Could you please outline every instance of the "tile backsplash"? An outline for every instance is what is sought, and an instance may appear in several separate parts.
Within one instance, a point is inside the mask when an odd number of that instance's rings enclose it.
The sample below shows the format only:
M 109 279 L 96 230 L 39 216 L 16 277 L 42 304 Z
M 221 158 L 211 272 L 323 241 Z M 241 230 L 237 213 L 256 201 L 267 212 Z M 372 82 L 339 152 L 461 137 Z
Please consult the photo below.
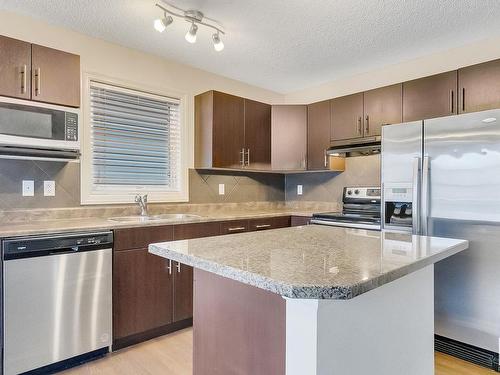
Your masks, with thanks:
M 346 185 L 380 185 L 380 155 L 346 158 L 346 171 L 341 173 L 314 173 L 285 175 L 266 173 L 252 173 L 221 171 L 189 170 L 189 202 L 197 204 L 212 203 L 273 202 L 294 201 L 325 202 L 341 202 L 342 188 Z M 0 210 L 58 208 L 80 207 L 80 164 L 22 160 L 0 160 Z M 33 197 L 22 197 L 22 180 L 35 180 L 35 193 Z M 56 197 L 45 197 L 43 193 L 43 180 L 54 180 L 56 185 Z M 297 187 L 300 183 L 303 187 L 303 195 L 297 195 Z M 224 195 L 219 195 L 219 184 L 224 184 Z
M 320 173 L 298 174 L 286 175 L 285 189 L 286 201 L 313 201 L 334 202 L 341 203 L 342 199 L 343 187 L 351 185 L 368 186 L 372 185 L 375 186 L 380 186 L 380 155 L 369 155 L 371 156 L 350 157 L 346 159 L 345 171 L 341 173 Z M 302 195 L 297 195 L 297 185 L 302 185 Z

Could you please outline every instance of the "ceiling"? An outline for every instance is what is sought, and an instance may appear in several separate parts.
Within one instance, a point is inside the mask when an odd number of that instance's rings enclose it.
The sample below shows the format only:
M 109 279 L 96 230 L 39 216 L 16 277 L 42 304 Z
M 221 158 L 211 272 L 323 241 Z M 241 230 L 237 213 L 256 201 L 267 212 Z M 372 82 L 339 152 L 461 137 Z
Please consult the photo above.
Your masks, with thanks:
M 219 20 L 226 30 L 224 51 L 218 53 L 213 50 L 210 30 L 199 27 L 197 44 L 192 45 L 183 40 L 189 24 L 178 19 L 162 35 L 153 29 L 152 22 L 162 14 L 151 0 L 1 0 L 0 8 L 30 16 L 89 35 L 154 54 L 208 71 L 281 93 L 288 93 L 359 73 L 470 43 L 478 40 L 500 35 L 500 0 L 256 0 L 170 0 L 172 4 L 186 9 L 191 8 L 200 9 L 206 16 Z

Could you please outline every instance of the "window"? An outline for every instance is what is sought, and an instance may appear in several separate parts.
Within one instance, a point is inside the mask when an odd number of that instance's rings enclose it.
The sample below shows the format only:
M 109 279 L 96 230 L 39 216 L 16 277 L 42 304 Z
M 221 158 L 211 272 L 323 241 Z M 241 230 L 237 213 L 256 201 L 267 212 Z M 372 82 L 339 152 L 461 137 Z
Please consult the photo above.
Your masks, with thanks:
M 82 162 L 82 203 L 124 203 L 131 202 L 136 194 L 148 194 L 151 201 L 187 201 L 187 189 L 185 168 L 184 135 L 181 118 L 181 100 L 95 81 L 90 79 L 87 86 L 84 128 L 84 142 Z

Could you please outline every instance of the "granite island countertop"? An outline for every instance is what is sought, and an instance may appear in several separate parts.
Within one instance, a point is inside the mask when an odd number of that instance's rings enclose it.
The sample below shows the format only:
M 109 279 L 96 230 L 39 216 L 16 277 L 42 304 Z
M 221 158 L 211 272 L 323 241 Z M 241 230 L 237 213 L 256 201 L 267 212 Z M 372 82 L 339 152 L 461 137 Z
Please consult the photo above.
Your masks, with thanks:
M 296 227 L 205 238 L 166 242 L 149 245 L 149 252 L 206 271 L 291 298 L 328 299 L 350 299 L 453 255 L 468 248 L 468 241 L 462 240 L 421 236 L 391 232 L 382 232 L 316 225 Z

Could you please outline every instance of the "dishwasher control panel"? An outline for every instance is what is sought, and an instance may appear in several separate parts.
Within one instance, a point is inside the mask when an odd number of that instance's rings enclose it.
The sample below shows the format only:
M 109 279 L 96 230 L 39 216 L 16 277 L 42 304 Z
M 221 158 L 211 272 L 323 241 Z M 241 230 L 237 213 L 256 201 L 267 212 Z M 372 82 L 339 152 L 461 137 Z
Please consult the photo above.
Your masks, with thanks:
M 113 244 L 113 234 L 110 230 L 105 232 L 91 233 L 66 233 L 38 236 L 17 237 L 5 239 L 2 243 L 3 257 L 4 260 L 51 255 L 56 255 L 60 253 L 80 252 L 108 248 L 112 248 Z

